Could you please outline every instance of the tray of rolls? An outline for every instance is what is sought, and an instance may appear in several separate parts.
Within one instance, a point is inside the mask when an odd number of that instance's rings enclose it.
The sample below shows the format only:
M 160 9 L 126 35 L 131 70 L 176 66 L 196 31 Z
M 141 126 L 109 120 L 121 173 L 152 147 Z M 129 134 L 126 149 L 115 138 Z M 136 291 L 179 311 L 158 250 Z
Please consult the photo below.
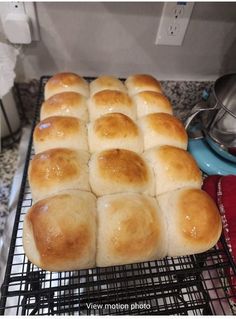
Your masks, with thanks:
M 150 75 L 141 74 L 131 75 L 124 82 L 112 76 L 101 76 L 89 82 L 75 73 L 58 73 L 48 80 L 44 89 L 44 99 L 40 111 L 40 119 L 34 129 L 33 136 L 34 155 L 29 163 L 28 177 L 33 203 L 24 217 L 23 236 L 23 245 L 26 256 L 35 265 L 45 270 L 59 272 L 122 265 L 159 260 L 167 257 L 177 257 L 201 253 L 207 251 L 215 245 L 220 237 L 222 229 L 220 214 L 215 204 L 208 194 L 202 190 L 202 175 L 193 157 L 187 152 L 188 136 L 181 121 L 173 115 L 172 105 L 163 92 L 160 82 Z

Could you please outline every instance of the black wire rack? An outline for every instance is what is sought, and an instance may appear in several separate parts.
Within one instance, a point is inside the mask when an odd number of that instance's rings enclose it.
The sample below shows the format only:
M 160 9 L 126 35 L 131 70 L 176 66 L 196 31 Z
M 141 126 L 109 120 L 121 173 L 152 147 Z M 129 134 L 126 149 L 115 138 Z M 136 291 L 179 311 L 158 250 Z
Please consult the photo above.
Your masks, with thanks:
M 175 315 L 209 315 L 234 314 L 234 307 L 233 300 L 236 300 L 236 286 L 233 286 L 229 273 L 236 276 L 236 268 L 223 237 L 221 237 L 220 245 L 202 254 L 173 258 L 167 258 L 157 261 L 103 268 L 99 268 L 70 272 L 59 272 L 61 273 L 43 271 L 30 263 L 24 253 L 22 242 L 22 233 L 24 216 L 32 204 L 31 195 L 27 179 L 28 164 L 33 154 L 32 143 L 32 135 L 35 124 L 38 119 L 40 106 L 43 100 L 43 92 L 44 86 L 49 77 L 41 77 L 40 91 L 38 99 L 23 177 L 9 254 L 4 281 L 1 290 L 0 315 L 82 315 L 140 314 Z

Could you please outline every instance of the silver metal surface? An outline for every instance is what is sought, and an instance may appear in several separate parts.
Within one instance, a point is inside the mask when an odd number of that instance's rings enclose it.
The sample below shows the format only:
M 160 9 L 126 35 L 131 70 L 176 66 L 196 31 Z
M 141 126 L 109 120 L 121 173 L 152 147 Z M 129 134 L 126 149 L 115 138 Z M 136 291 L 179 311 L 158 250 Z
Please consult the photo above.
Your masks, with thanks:
M 194 118 L 201 112 L 210 111 L 215 110 L 215 106 L 211 107 L 208 107 L 206 103 L 207 102 L 200 102 L 195 105 L 190 113 L 187 118 L 185 122 L 185 129 L 187 130 L 189 127 Z
M 221 77 L 215 82 L 212 93 L 207 104 L 204 102 L 200 102 L 197 104 L 195 106 L 185 122 L 185 126 L 186 130 L 187 130 L 195 117 L 200 113 L 204 113 L 211 111 L 208 115 L 208 120 L 206 123 L 202 122 L 204 133 L 207 137 L 207 141 L 212 141 L 218 145 L 213 149 L 220 155 L 230 160 L 235 158 L 236 160 L 235 152 L 231 152 L 236 148 L 236 74 L 229 74 Z M 209 143 L 210 147 L 213 143 Z M 230 153 L 231 157 L 228 156 Z

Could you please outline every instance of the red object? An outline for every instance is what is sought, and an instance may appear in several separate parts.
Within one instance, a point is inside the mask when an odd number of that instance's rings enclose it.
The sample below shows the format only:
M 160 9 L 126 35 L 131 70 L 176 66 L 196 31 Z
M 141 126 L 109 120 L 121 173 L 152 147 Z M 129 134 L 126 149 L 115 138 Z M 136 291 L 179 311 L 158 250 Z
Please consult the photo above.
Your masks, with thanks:
M 226 243 L 235 263 L 236 261 L 236 176 L 234 175 L 224 176 L 215 175 L 207 177 L 204 181 L 203 188 L 213 199 L 216 203 L 219 209 L 221 215 L 223 227 L 223 232 L 226 242 Z M 236 297 L 232 297 L 232 295 L 236 296 L 236 277 L 232 269 L 226 269 L 226 275 L 231 287 L 228 292 L 234 303 L 236 303 Z M 222 248 L 220 241 L 218 244 L 218 247 Z M 224 259 L 224 256 L 221 257 Z
M 202 189 L 208 193 L 217 204 L 217 191 L 218 183 L 221 178 L 221 176 L 219 175 L 213 175 L 204 179 L 204 181 Z
M 230 175 L 221 178 L 218 183 L 217 196 L 217 203 L 222 217 L 225 217 L 226 221 L 225 229 L 224 230 L 227 244 L 235 262 L 236 260 L 236 175 Z

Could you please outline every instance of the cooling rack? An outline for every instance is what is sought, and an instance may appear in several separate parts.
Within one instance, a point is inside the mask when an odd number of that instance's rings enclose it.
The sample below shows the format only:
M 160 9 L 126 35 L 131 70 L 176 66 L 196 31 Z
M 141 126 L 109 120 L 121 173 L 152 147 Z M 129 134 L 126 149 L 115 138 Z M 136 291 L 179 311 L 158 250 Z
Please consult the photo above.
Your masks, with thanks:
M 236 300 L 236 288 L 228 276 L 236 275 L 236 268 L 223 237 L 219 240 L 221 244 L 206 252 L 201 254 L 175 258 L 167 258 L 157 261 L 103 268 L 99 268 L 70 272 L 59 272 L 61 273 L 43 271 L 30 263 L 24 253 L 22 245 L 22 232 L 24 216 L 32 204 L 31 195 L 27 179 L 27 172 L 29 161 L 33 155 L 32 142 L 33 129 L 39 116 L 39 109 L 43 99 L 44 86 L 49 77 L 43 76 L 40 82 L 40 88 L 33 125 L 22 182 L 6 270 L 5 277 L 1 290 L 0 315 L 80 315 L 127 314 L 188 315 L 233 314 L 233 300 Z M 93 78 L 87 78 L 88 82 Z

